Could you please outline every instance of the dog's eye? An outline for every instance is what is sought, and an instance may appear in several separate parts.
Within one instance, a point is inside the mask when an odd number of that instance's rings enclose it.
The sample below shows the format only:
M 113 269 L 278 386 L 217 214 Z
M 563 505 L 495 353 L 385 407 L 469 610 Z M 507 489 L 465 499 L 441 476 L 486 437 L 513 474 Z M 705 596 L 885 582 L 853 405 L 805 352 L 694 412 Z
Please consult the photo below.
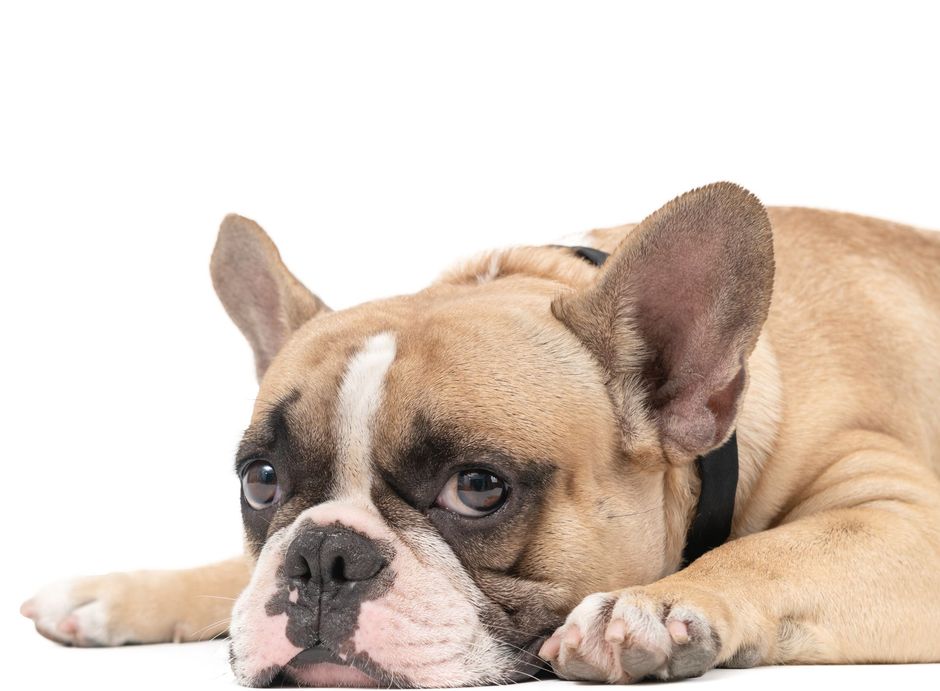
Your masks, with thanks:
M 242 491 L 247 502 L 254 510 L 261 510 L 271 505 L 280 498 L 280 488 L 278 484 L 276 471 L 270 463 L 262 460 L 256 460 L 247 465 L 243 470 L 241 475 Z
M 452 476 L 445 485 L 437 499 L 436 505 L 466 517 L 480 517 L 492 513 L 503 504 L 508 494 L 508 486 L 502 479 L 485 470 L 475 469 L 458 472 Z

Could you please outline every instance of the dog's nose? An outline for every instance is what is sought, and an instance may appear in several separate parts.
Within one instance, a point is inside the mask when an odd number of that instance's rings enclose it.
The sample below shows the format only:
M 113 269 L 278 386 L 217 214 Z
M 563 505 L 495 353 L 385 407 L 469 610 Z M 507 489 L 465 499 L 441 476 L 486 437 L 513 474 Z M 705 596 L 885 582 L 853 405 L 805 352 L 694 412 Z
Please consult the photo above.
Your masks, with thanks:
M 334 526 L 313 526 L 305 529 L 298 534 L 289 547 L 285 559 L 285 574 L 300 590 L 308 590 L 311 586 L 323 593 L 334 593 L 343 589 L 353 590 L 357 584 L 374 579 L 386 566 L 387 560 L 380 547 L 375 541 L 344 527 Z

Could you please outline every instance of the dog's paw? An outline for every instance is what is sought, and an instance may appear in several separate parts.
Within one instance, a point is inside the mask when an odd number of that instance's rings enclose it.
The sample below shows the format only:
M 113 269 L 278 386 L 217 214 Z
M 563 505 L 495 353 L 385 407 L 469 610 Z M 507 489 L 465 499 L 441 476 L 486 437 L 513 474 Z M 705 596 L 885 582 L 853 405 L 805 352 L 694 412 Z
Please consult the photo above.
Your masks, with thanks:
M 114 614 L 114 602 L 127 594 L 126 574 L 113 574 L 106 576 L 85 578 L 49 584 L 21 606 L 20 612 L 33 621 L 38 632 L 47 638 L 60 643 L 79 646 L 107 646 L 120 645 L 131 641 L 131 632 Z
M 556 673 L 565 679 L 625 683 L 640 681 L 644 678 L 676 679 L 699 676 L 716 665 L 720 649 L 720 640 L 715 626 L 701 609 L 676 597 L 658 595 L 644 588 L 631 588 L 613 593 L 600 593 L 589 596 L 572 611 L 565 622 L 543 645 L 539 654 L 551 663 Z
M 114 646 L 129 643 L 149 643 L 202 640 L 224 633 L 227 629 L 233 598 L 225 595 L 238 589 L 222 588 L 199 570 L 143 571 L 117 573 L 62 582 L 47 586 L 21 606 L 21 613 L 33 621 L 38 632 L 53 641 L 74 646 Z

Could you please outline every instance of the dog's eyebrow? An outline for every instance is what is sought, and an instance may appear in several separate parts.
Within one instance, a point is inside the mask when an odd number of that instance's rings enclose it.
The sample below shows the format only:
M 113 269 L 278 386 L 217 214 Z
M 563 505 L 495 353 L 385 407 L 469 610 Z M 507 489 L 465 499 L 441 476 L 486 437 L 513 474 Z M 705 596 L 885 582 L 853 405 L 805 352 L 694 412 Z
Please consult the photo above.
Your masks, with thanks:
M 237 473 L 243 465 L 250 460 L 266 456 L 273 451 L 273 444 L 260 443 L 256 437 L 256 432 L 250 427 L 245 433 L 239 444 L 235 457 L 234 468 Z
M 409 443 L 396 454 L 397 461 L 386 465 L 381 472 L 387 484 L 403 495 L 422 494 L 422 489 L 427 496 L 436 495 L 440 488 L 443 475 L 458 467 L 469 468 L 478 466 L 507 470 L 524 483 L 534 488 L 544 485 L 557 468 L 549 459 L 519 457 L 503 445 L 482 443 L 477 439 L 471 440 L 450 425 L 433 423 L 427 416 L 419 415 L 413 420 Z
M 290 448 L 293 442 L 289 425 L 290 409 L 300 398 L 300 392 L 294 389 L 272 406 L 260 421 L 248 427 L 244 433 L 235 456 L 235 466 L 236 472 L 248 460 L 273 453 L 277 447 Z

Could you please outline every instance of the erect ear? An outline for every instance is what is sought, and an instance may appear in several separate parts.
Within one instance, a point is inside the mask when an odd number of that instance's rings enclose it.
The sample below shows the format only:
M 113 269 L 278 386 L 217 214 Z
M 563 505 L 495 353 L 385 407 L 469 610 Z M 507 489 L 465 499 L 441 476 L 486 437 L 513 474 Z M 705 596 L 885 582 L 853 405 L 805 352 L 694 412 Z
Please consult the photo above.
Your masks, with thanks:
M 767 214 L 755 195 L 732 183 L 716 183 L 685 193 L 644 220 L 624 240 L 608 260 L 594 284 L 582 292 L 559 296 L 552 305 L 553 313 L 573 331 L 606 369 L 611 396 L 619 408 L 626 442 L 654 426 L 671 462 L 685 462 L 719 445 L 730 434 L 746 379 L 746 359 L 754 348 L 769 309 L 774 271 L 772 232 Z
M 318 314 L 330 311 L 328 307 L 297 280 L 282 262 L 277 248 L 260 226 L 253 221 L 231 213 L 222 222 L 210 263 L 213 285 L 227 312 L 249 342 L 254 352 L 257 375 L 259 381 L 277 352 L 295 330 L 308 320 Z

